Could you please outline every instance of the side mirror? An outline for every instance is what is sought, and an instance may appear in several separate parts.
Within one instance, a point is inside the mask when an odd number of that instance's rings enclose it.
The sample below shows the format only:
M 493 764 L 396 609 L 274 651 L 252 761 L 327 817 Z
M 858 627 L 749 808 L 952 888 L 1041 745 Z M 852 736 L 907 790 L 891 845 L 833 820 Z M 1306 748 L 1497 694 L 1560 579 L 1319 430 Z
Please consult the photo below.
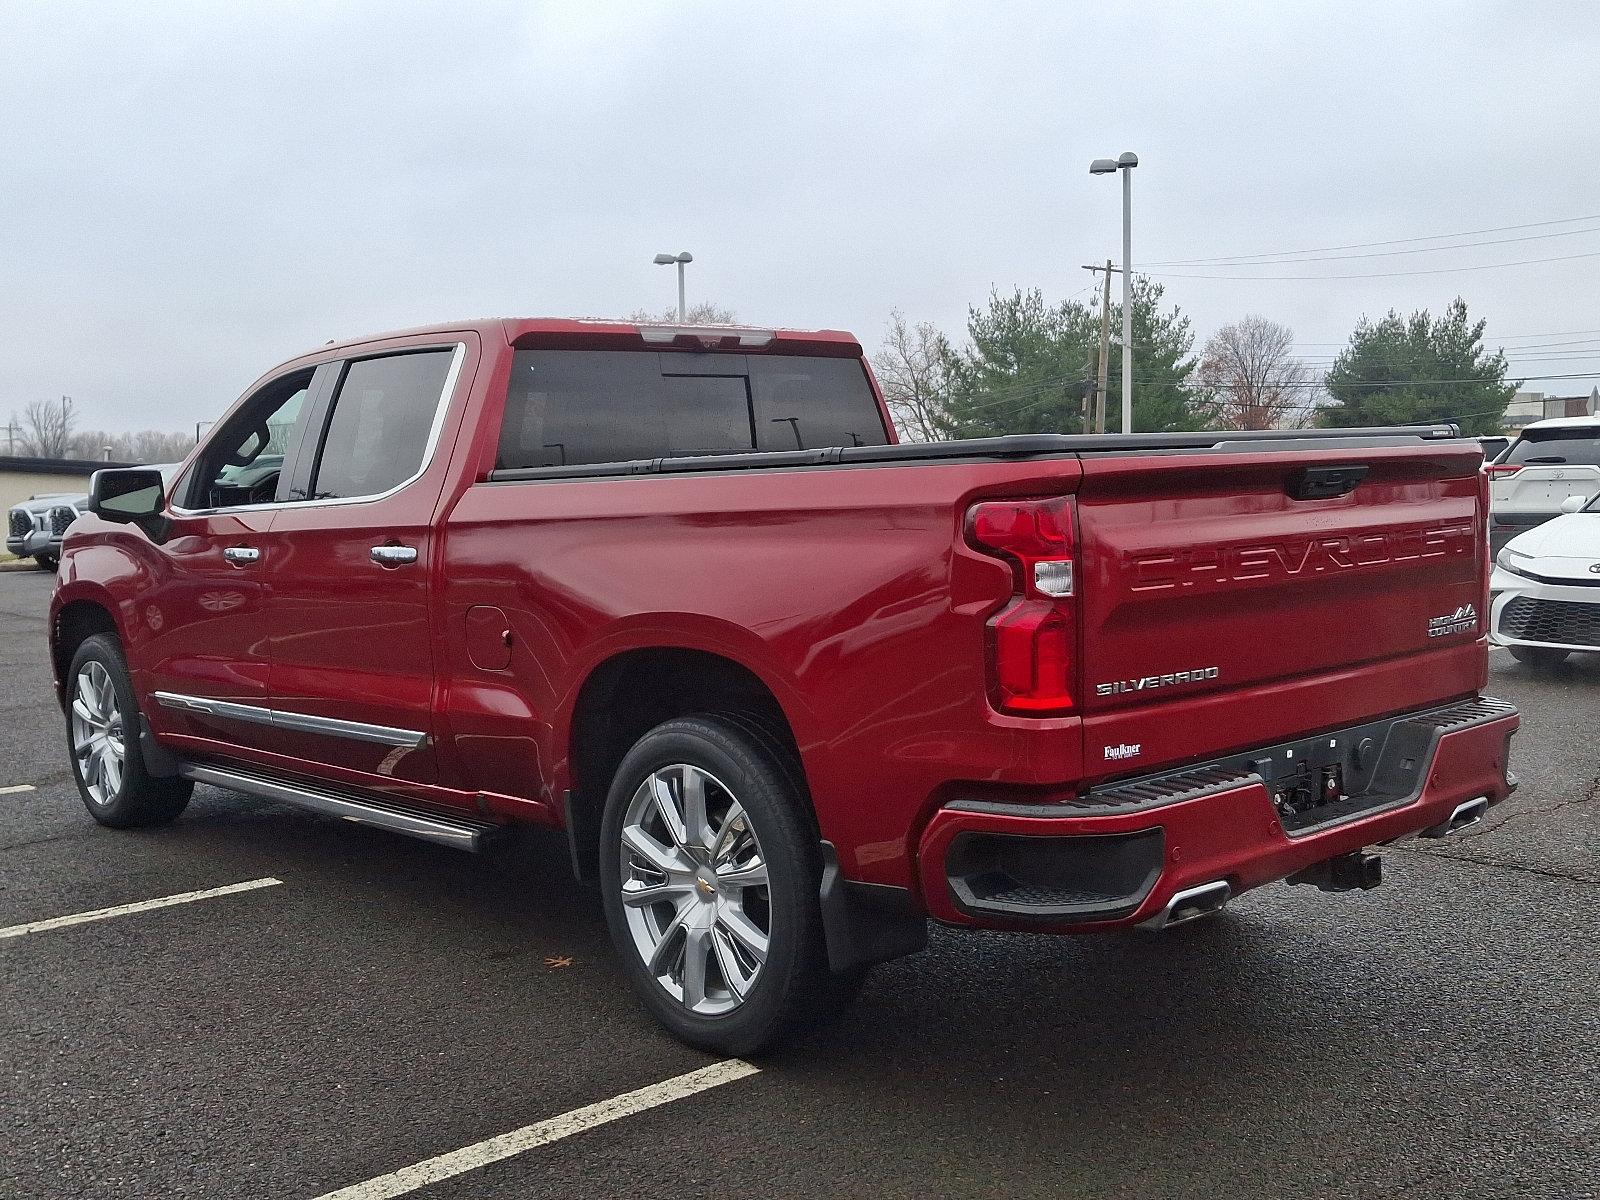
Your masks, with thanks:
M 1575 513 L 1583 510 L 1591 498 L 1583 496 L 1569 496 L 1562 502 L 1560 509 L 1563 514 Z
M 165 540 L 170 528 L 170 520 L 163 515 L 165 499 L 165 483 L 159 470 L 143 468 L 101 469 L 91 476 L 88 506 L 91 512 L 108 521 L 137 525 L 157 544 Z

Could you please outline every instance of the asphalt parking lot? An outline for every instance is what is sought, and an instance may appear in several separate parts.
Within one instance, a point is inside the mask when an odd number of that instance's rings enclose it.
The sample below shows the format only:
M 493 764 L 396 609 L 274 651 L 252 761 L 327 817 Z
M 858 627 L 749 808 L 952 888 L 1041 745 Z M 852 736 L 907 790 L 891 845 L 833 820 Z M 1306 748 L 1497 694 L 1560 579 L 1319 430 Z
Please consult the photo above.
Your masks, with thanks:
M 1066 939 L 936 932 L 927 953 L 881 968 L 839 1023 L 703 1090 L 675 1085 L 626 1113 L 613 1099 L 716 1064 L 660 1034 L 636 1006 L 613 964 L 596 897 L 572 887 L 557 838 L 478 858 L 203 787 L 176 826 L 137 834 L 100 829 L 87 816 L 71 782 L 43 648 L 48 575 L 1 569 L 0 929 L 197 890 L 256 882 L 250 889 L 0 939 L 0 1197 L 312 1197 L 377 1180 L 357 1196 L 395 1195 L 397 1170 L 535 1125 L 520 1154 L 451 1159 L 461 1173 L 407 1194 L 425 1197 L 690 1196 L 1600 1196 L 1600 655 L 1539 678 L 1495 651 L 1490 689 L 1523 709 L 1514 762 L 1523 789 L 1469 834 L 1390 850 L 1382 889 L 1338 896 L 1278 886 L 1244 896 L 1223 918 L 1164 935 Z M 576 1124 L 538 1125 L 579 1109 Z

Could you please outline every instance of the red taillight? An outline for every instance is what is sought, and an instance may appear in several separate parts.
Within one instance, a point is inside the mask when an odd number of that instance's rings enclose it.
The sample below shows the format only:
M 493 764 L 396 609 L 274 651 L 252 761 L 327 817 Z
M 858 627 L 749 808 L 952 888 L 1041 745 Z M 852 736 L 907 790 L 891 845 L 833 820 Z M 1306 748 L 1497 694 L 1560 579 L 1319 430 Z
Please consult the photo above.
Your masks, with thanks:
M 1514 475 L 1522 469 L 1522 464 L 1488 464 L 1483 469 L 1490 479 Z
M 1058 498 L 1048 500 L 996 501 L 977 504 L 969 510 L 967 524 L 968 541 L 981 551 L 1009 561 L 1013 570 L 1013 600 L 988 621 L 991 694 L 995 706 L 1005 712 L 1038 716 L 1067 712 L 1073 708 L 1073 674 L 1076 639 L 1074 538 L 1070 500 Z

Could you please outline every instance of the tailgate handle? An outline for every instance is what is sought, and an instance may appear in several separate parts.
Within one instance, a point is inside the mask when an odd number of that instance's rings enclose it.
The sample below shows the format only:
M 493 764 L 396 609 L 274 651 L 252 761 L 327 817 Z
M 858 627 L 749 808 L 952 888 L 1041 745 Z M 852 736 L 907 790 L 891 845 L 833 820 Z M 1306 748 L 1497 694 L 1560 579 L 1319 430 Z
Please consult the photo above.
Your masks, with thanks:
M 1344 495 L 1354 490 L 1370 470 L 1366 465 L 1306 468 L 1291 475 L 1286 482 L 1285 489 L 1288 495 L 1294 499 L 1307 500 L 1330 498 Z

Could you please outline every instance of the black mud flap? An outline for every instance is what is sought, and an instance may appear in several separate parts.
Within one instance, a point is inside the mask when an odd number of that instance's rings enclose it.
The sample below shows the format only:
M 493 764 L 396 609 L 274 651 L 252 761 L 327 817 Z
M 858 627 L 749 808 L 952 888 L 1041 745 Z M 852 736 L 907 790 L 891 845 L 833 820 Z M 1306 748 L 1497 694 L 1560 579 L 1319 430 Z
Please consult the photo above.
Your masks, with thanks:
M 924 950 L 928 943 L 927 916 L 919 910 L 908 890 L 885 885 L 869 884 L 848 880 L 840 874 L 836 848 L 824 839 L 820 844 L 823 865 L 820 899 L 830 969 L 836 973 L 901 957 Z

